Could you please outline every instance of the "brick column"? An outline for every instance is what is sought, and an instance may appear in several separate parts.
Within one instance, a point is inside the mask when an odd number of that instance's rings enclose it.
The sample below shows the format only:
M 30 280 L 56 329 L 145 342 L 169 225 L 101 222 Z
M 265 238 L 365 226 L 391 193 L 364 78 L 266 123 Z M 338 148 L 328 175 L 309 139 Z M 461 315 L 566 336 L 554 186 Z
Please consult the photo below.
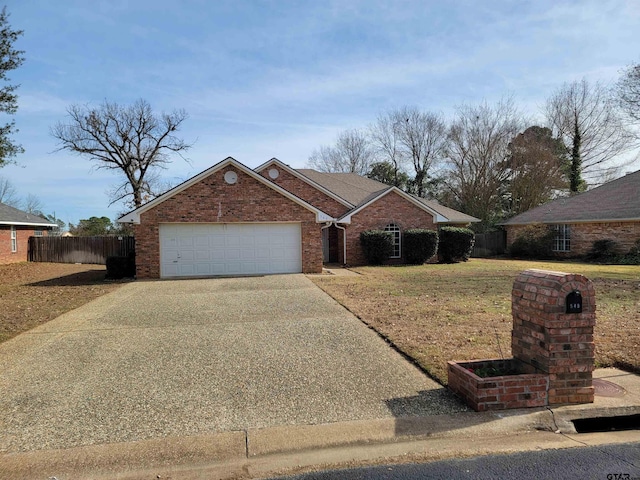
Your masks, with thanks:
M 515 280 L 512 292 L 512 313 L 513 317 L 512 348 L 513 356 L 533 371 L 549 374 L 548 405 L 588 403 L 593 402 L 594 392 L 592 381 L 595 349 L 593 339 L 593 331 L 596 317 L 595 291 L 592 282 L 582 275 L 532 269 L 522 272 Z M 582 298 L 582 311 L 578 313 L 567 313 L 567 296 L 573 291 L 579 291 Z

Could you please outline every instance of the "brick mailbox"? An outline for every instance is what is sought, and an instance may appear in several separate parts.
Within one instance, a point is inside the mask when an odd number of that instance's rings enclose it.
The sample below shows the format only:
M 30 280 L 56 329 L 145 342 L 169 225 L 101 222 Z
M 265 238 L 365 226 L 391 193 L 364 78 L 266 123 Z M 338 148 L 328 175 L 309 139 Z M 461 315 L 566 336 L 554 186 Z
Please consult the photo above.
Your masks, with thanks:
M 527 270 L 518 275 L 513 285 L 512 294 L 512 314 L 513 318 L 512 347 L 513 358 L 459 362 L 448 362 L 449 388 L 464 398 L 469 405 L 478 411 L 551 405 L 593 403 L 594 393 L 592 382 L 595 349 L 593 339 L 593 331 L 595 324 L 595 291 L 592 283 L 582 275 L 540 270 Z M 487 372 L 496 371 L 497 375 L 479 376 L 480 371 Z

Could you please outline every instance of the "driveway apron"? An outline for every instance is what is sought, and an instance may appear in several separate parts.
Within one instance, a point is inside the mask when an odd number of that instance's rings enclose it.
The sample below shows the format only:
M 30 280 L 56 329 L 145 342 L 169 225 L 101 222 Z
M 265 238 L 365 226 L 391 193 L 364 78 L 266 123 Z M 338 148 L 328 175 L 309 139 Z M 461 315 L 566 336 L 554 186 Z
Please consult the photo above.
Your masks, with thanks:
M 400 416 L 449 413 L 467 409 L 436 383 L 430 380 L 345 309 L 301 275 L 135 282 L 0 345 L 0 452 L 14 452 L 189 435 L 281 425 L 310 424 Z

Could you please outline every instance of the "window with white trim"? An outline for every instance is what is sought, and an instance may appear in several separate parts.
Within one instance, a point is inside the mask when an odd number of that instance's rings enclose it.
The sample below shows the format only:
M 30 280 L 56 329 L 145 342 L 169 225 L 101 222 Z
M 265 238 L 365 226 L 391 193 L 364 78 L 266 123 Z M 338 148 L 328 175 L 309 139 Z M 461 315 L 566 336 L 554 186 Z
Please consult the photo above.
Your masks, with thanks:
M 393 252 L 390 258 L 401 258 L 401 232 L 399 226 L 393 223 L 387 225 L 384 229 L 385 232 L 389 232 L 393 234 Z
M 43 229 L 41 228 L 35 228 L 34 231 L 34 236 L 37 237 L 42 237 L 43 235 Z
M 571 247 L 570 232 L 570 224 L 561 224 L 559 225 L 555 225 L 556 236 L 554 240 L 554 251 L 561 252 L 569 252 Z
M 11 232 L 10 236 L 11 240 L 11 252 L 13 253 L 17 252 L 17 233 L 16 228 L 13 224 L 11 227 Z

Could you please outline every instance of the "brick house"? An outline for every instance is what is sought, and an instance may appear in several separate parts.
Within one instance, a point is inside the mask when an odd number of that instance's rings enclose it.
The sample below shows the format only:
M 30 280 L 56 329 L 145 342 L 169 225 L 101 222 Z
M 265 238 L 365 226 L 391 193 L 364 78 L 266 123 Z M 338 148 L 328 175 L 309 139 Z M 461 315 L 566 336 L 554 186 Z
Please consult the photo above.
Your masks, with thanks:
M 518 215 L 503 224 L 507 233 L 507 246 L 511 245 L 525 226 L 533 224 L 545 224 L 555 227 L 556 233 L 554 251 L 564 257 L 576 257 L 586 255 L 596 240 L 610 239 L 616 242 L 621 253 L 626 253 L 640 237 L 640 171 L 636 171 L 575 196 L 557 199 Z
M 28 259 L 28 240 L 30 236 L 47 236 L 50 230 L 59 226 L 47 220 L 35 215 L 28 213 L 7 205 L 0 203 L 0 264 L 4 264 L 27 261 Z
M 359 242 L 360 231 L 371 229 L 383 229 L 394 233 L 394 252 L 390 263 L 403 262 L 402 232 L 409 228 L 436 228 L 441 225 L 467 225 L 477 219 L 430 201 L 417 198 L 398 189 L 355 174 L 323 173 L 307 169 L 296 170 L 274 158 L 253 170 L 230 157 L 120 218 L 118 222 L 133 224 L 136 241 L 136 269 L 138 278 L 147 278 L 303 272 L 320 273 L 325 262 L 357 265 L 366 263 Z

